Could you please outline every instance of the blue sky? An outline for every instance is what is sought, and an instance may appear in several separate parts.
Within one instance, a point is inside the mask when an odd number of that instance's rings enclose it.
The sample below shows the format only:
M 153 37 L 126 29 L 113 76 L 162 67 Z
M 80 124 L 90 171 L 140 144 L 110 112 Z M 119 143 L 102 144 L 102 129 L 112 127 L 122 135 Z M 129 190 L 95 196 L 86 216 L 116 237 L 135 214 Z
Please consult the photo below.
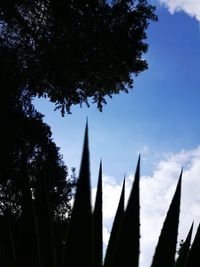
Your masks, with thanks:
M 200 90 L 199 86 L 200 82 L 200 73 L 199 69 L 200 55 L 200 29 L 198 21 L 183 12 L 179 12 L 172 15 L 169 13 L 168 9 L 163 6 L 158 5 L 157 12 L 159 18 L 159 22 L 151 24 L 148 30 L 148 36 L 149 50 L 145 57 L 148 61 L 149 65 L 149 69 L 138 76 L 135 81 L 135 88 L 128 94 L 122 93 L 108 100 L 108 103 L 101 114 L 94 105 L 89 108 L 85 107 L 81 108 L 78 106 L 72 108 L 72 115 L 67 115 L 62 119 L 59 112 L 53 112 L 54 106 L 49 104 L 47 100 L 36 101 L 38 110 L 45 114 L 45 121 L 51 126 L 55 142 L 60 146 L 67 165 L 70 167 L 74 166 L 79 168 L 81 150 L 86 117 L 88 117 L 90 133 L 91 166 L 95 176 L 100 157 L 103 159 L 105 172 L 115 176 L 119 179 L 126 173 L 132 170 L 134 167 L 138 153 L 144 154 L 146 160 L 143 165 L 145 174 L 151 171 L 154 159 L 159 158 L 163 152 L 177 152 L 182 149 L 188 149 L 193 148 L 199 144 L 200 129 L 199 108 Z
M 131 178 L 134 172 L 138 154 L 141 153 L 142 193 L 153 200 L 142 197 L 143 211 L 152 203 L 152 210 L 142 214 L 143 222 L 142 221 L 143 233 L 149 229 L 145 222 L 157 215 L 157 221 L 152 221 L 152 228 L 155 223 L 160 222 L 157 229 L 161 226 L 164 214 L 168 205 L 181 168 L 185 167 L 185 186 L 182 193 L 187 191 L 187 195 L 183 195 L 182 215 L 187 224 L 180 229 L 180 236 L 186 234 L 193 219 L 200 220 L 200 214 L 198 207 L 200 200 L 197 196 L 192 198 L 196 188 L 200 189 L 200 184 L 198 180 L 198 170 L 200 176 L 200 104 L 200 25 L 200 4 L 198 0 L 162 0 L 154 2 L 157 7 L 158 22 L 151 24 L 148 30 L 148 38 L 149 50 L 145 56 L 149 64 L 149 69 L 138 76 L 135 81 L 134 89 L 128 94 L 122 93 L 110 99 L 101 114 L 93 104 L 89 109 L 85 107 L 72 107 L 72 114 L 62 118 L 58 111 L 54 112 L 54 105 L 45 100 L 35 100 L 34 102 L 39 111 L 45 115 L 44 121 L 51 126 L 54 140 L 61 149 L 66 164 L 70 167 L 76 167 L 78 173 L 81 155 L 86 117 L 89 121 L 89 128 L 92 186 L 95 187 L 99 163 L 102 157 L 104 177 L 105 196 L 109 202 L 104 220 L 105 229 L 105 240 L 111 223 L 111 211 L 117 202 L 114 197 L 115 192 L 118 195 L 121 182 L 125 173 L 127 177 L 127 187 L 130 187 Z M 142 244 L 143 252 L 140 263 L 142 267 L 148 266 L 152 252 L 151 248 L 157 239 L 158 232 L 154 231 Z M 157 196 L 162 204 L 156 211 L 153 209 Z M 109 194 L 113 196 L 115 203 L 109 198 Z M 149 196 L 148 187 L 152 189 Z M 107 186 L 112 183 L 112 188 Z M 159 174 L 164 178 L 158 178 Z

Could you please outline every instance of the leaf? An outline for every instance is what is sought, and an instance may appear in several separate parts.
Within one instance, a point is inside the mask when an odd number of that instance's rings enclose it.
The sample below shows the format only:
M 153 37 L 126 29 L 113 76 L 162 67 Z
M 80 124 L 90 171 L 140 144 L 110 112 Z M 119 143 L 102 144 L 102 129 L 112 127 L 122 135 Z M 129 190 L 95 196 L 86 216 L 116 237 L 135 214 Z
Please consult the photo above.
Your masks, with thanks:
M 176 250 L 177 237 L 178 233 L 179 216 L 180 210 L 181 185 L 182 175 L 182 170 L 181 172 L 175 193 L 174 195 L 170 206 L 165 220 L 163 226 L 155 252 L 153 259 L 153 261 L 151 267 L 167 267 L 174 266 L 174 262 Z
M 113 255 L 112 266 L 119 267 L 137 267 L 139 262 L 139 247 L 140 229 L 139 198 L 139 190 L 140 168 L 140 157 L 139 157 L 135 175 L 134 181 L 130 195 L 121 226 L 119 230 L 119 235 Z
M 102 226 L 103 222 L 102 205 L 102 162 L 100 162 L 99 172 L 98 183 L 97 188 L 96 197 L 93 215 L 94 231 L 94 251 L 95 267 L 100 267 L 102 266 L 102 262 L 103 242 Z
M 188 258 L 188 260 L 186 266 L 186 267 L 190 267 L 199 266 L 200 264 L 200 253 L 199 255 L 200 249 L 200 224 L 199 224 L 194 240 L 192 244 Z
M 71 220 L 67 237 L 65 251 L 64 255 L 63 266 L 69 267 L 80 266 L 80 263 L 88 267 L 94 267 L 93 246 L 93 234 L 92 215 L 91 204 L 90 181 L 90 166 L 89 159 L 88 136 L 88 124 L 86 125 L 82 159 L 80 169 L 79 177 L 77 183 L 77 189 L 75 197 L 74 204 L 72 211 Z
M 188 256 L 190 249 L 190 244 L 192 235 L 193 227 L 193 222 L 191 226 L 191 227 L 185 241 L 182 245 L 180 249 L 180 252 L 178 257 L 176 261 L 175 267 L 182 267 L 186 266 L 186 261 L 187 263 Z
M 124 208 L 125 190 L 125 177 L 124 179 L 122 189 L 118 206 L 114 220 L 107 248 L 104 263 L 104 267 L 112 266 L 111 261 L 113 257 L 114 248 L 115 248 L 120 230 L 121 224 L 123 220 L 124 212 Z

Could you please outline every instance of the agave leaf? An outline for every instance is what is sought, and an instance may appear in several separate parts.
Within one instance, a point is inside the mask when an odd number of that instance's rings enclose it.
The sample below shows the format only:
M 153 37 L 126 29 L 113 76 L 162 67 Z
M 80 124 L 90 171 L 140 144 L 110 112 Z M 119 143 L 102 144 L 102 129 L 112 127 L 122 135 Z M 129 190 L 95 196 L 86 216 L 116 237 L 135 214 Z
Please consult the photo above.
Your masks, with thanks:
M 179 218 L 180 208 L 181 186 L 182 174 L 182 170 L 180 175 L 176 190 L 174 195 L 170 206 L 165 220 L 163 226 L 155 252 L 153 259 L 153 261 L 151 267 L 169 267 L 174 266 L 175 255 L 176 251 L 176 247 L 178 231 Z
M 184 242 L 181 247 L 179 253 L 179 255 L 176 261 L 175 267 L 185 267 L 186 265 L 187 260 L 190 249 L 190 244 L 192 235 L 193 227 L 193 222 L 191 226 L 191 227 L 185 241 Z
M 186 267 L 190 267 L 199 266 L 200 264 L 200 252 L 199 254 L 200 250 L 200 224 L 199 224 L 195 237 L 190 250 L 187 263 L 186 266 Z
M 94 267 L 93 246 L 93 235 L 92 214 L 91 203 L 90 180 L 89 159 L 88 136 L 88 125 L 86 125 L 84 142 L 82 158 L 76 192 L 74 203 L 72 211 L 71 219 L 67 236 L 66 244 L 63 262 L 63 267 L 73 267 L 80 266 L 80 263 L 88 267 Z
M 119 230 L 119 236 L 116 242 L 116 246 L 114 250 L 112 262 L 112 266 L 119 267 L 137 267 L 139 262 L 139 242 L 140 234 L 139 227 L 140 229 L 139 198 L 139 189 L 140 167 L 140 157 L 139 157 L 135 175 L 135 177 L 130 195 L 121 226 Z
M 115 249 L 119 235 L 120 230 L 122 221 L 123 221 L 124 212 L 124 208 L 125 190 L 125 176 L 124 179 L 122 189 L 118 206 L 114 220 L 107 248 L 104 263 L 104 267 L 107 267 L 112 266 L 112 260 L 114 255 L 113 253 Z
M 102 204 L 102 162 L 101 160 L 99 170 L 98 183 L 97 188 L 96 197 L 93 215 L 94 231 L 94 251 L 95 267 L 101 267 L 102 265 L 102 260 L 103 244 L 103 240 L 102 227 L 103 223 Z

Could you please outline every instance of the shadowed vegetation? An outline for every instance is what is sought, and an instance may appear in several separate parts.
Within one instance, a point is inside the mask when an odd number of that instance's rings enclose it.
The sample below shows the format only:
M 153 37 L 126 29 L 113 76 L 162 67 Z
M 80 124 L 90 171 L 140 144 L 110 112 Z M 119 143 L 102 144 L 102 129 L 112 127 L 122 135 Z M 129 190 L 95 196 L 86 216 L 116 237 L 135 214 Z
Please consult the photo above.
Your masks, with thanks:
M 36 266 L 60 266 L 65 259 L 63 255 L 68 223 L 71 212 L 70 202 L 73 194 L 76 176 L 74 172 L 70 173 L 63 161 L 58 148 L 53 140 L 50 128 L 43 120 L 43 115 L 36 110 L 32 103 L 33 97 L 48 97 L 63 114 L 70 111 L 71 105 L 89 103 L 90 97 L 101 111 L 106 96 L 111 96 L 122 91 L 127 92 L 133 85 L 133 77 L 147 68 L 147 63 L 142 56 L 147 51 L 146 30 L 150 22 L 156 20 L 155 8 L 145 0 L 128 1 L 64 0 L 0 0 L 0 115 L 1 119 L 0 162 L 0 221 L 3 229 L 0 251 L 2 266 L 7 266 L 11 261 L 13 266 L 25 265 Z M 91 215 L 91 219 L 96 221 L 94 228 L 100 228 L 100 206 L 98 199 L 95 213 Z M 100 248 L 100 232 L 96 239 L 95 251 L 99 255 L 95 262 L 100 264 L 103 252 L 97 252 Z M 74 227 L 70 226 L 68 233 L 72 240 L 74 235 L 70 234 Z
M 156 21 L 155 8 L 145 0 L 123 0 L 119 1 L 97 0 L 61 0 L 57 1 L 49 0 L 0 0 L 0 71 L 2 75 L 0 81 L 3 90 L 4 97 L 8 94 L 21 96 L 25 94 L 27 99 L 36 96 L 48 96 L 53 103 L 60 109 L 63 115 L 66 111 L 70 112 L 71 105 L 76 104 L 88 103 L 88 98 L 92 98 L 100 110 L 106 101 L 105 97 L 120 93 L 122 91 L 126 92 L 133 87 L 134 76 L 147 69 L 147 62 L 142 56 L 147 52 L 146 31 L 150 21 Z
M 44 214 L 41 218 L 36 216 L 34 198 L 31 192 L 31 188 L 26 175 L 24 178 L 24 189 L 22 192 L 22 197 L 26 203 L 24 210 L 21 226 L 23 227 L 23 234 L 20 238 L 20 246 L 18 240 L 18 227 L 14 224 L 9 216 L 4 216 L 0 218 L 1 229 L 0 258 L 2 266 L 23 266 L 25 263 L 32 267 L 41 266 L 56 267 L 61 266 L 75 267 L 81 265 L 95 267 L 104 266 L 108 267 L 139 266 L 139 257 L 140 251 L 139 247 L 140 235 L 140 203 L 139 199 L 140 179 L 140 157 L 137 164 L 134 181 L 127 206 L 124 209 L 125 179 L 122 187 L 122 191 L 112 229 L 104 261 L 102 255 L 102 163 L 100 165 L 95 205 L 93 210 L 91 203 L 90 172 L 88 137 L 88 125 L 86 127 L 82 158 L 76 192 L 70 221 L 69 225 L 64 225 L 61 230 L 65 237 L 64 241 L 58 251 L 58 242 L 56 242 L 55 226 L 53 223 L 46 182 L 42 183 L 43 201 L 43 210 Z M 182 244 L 179 250 L 177 260 L 175 256 L 176 252 L 180 208 L 182 172 L 181 172 L 174 195 L 165 219 L 152 261 L 151 266 L 184 267 L 191 267 L 198 266 L 200 261 L 199 255 L 200 235 L 199 227 L 191 247 L 190 246 L 193 224 L 186 239 Z M 41 236 L 40 232 L 41 222 L 45 227 L 45 232 Z M 24 160 L 24 174 L 27 174 L 27 164 Z
M 102 238 L 102 163 L 100 166 L 95 207 L 92 209 L 91 200 L 88 127 L 86 127 L 82 158 L 73 209 L 70 204 L 75 184 L 75 174 L 70 175 L 52 138 L 49 126 L 44 123 L 42 116 L 32 105 L 32 97 L 48 97 L 63 114 L 70 111 L 72 105 L 85 103 L 89 105 L 90 98 L 101 111 L 107 96 L 111 97 L 121 92 L 127 92 L 133 87 L 135 76 L 147 68 L 147 64 L 142 55 L 147 52 L 146 31 L 150 22 L 157 20 L 154 7 L 145 0 L 125 0 L 117 1 L 95 0 L 91 1 L 63 0 L 0 0 L 0 104 L 1 125 L 0 180 L 0 266 L 5 267 L 77 267 L 81 265 L 91 267 L 126 267 L 139 265 L 140 237 L 140 158 L 137 165 L 133 184 L 127 207 L 124 207 L 125 181 L 124 183 L 106 254 L 103 261 Z M 193 267 L 199 265 L 200 227 L 190 248 L 190 242 L 192 233 L 191 229 L 180 251 L 179 258 L 175 260 L 181 193 L 181 174 L 158 241 L 151 266 L 172 267 L 176 266 Z

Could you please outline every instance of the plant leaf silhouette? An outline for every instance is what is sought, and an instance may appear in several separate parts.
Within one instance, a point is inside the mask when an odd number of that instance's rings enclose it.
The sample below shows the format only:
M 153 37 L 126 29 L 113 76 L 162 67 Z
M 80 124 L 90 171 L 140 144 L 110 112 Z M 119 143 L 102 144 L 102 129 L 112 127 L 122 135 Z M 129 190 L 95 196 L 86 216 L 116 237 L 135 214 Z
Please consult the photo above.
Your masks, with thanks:
M 135 266 L 137 267 L 139 263 L 139 249 L 140 227 L 140 221 L 139 190 L 140 168 L 140 155 L 139 157 L 136 169 L 135 176 L 133 184 L 126 209 L 124 215 L 123 220 L 121 226 L 119 230 L 119 235 L 113 255 L 112 266 L 122 267 L 124 266 L 128 267 Z
M 125 190 L 125 176 L 124 178 L 121 193 L 117 209 L 112 227 L 108 244 L 106 251 L 106 253 L 104 263 L 104 267 L 107 267 L 112 266 L 112 260 L 114 256 L 115 247 L 117 243 L 119 238 L 119 234 L 124 215 L 124 210 Z
M 181 172 L 177 186 L 166 217 L 161 232 L 155 252 L 152 263 L 151 267 L 161 267 L 159 266 L 165 267 L 174 266 L 175 255 L 176 251 L 176 247 L 178 231 L 179 218 L 180 208 L 181 186 L 182 176 L 182 170 Z
M 192 235 L 193 227 L 194 223 L 193 222 L 189 231 L 185 241 L 184 242 L 181 246 L 179 253 L 179 255 L 176 261 L 175 267 L 182 267 L 186 266 L 186 264 L 188 257 L 190 249 L 190 244 Z
M 102 160 L 100 163 L 99 172 L 97 189 L 96 196 L 95 204 L 93 213 L 94 233 L 94 251 L 95 267 L 102 267 L 102 260 L 103 254 L 102 256 L 103 250 L 103 236 L 102 232 L 103 224 L 102 201 Z
M 197 233 L 196 231 L 195 237 L 193 242 L 189 253 L 187 262 L 186 267 L 190 267 L 199 266 L 200 264 L 200 253 L 199 255 L 200 247 L 200 223 L 197 229 Z
M 66 244 L 64 256 L 63 267 L 67 266 L 71 267 L 78 266 L 83 262 L 85 266 L 92 267 L 94 266 L 93 241 L 93 236 L 92 213 L 91 204 L 90 181 L 90 167 L 89 158 L 88 135 L 88 123 L 86 126 L 85 133 L 83 149 L 82 157 L 79 175 L 74 203 L 72 212 L 71 219 L 67 236 Z

